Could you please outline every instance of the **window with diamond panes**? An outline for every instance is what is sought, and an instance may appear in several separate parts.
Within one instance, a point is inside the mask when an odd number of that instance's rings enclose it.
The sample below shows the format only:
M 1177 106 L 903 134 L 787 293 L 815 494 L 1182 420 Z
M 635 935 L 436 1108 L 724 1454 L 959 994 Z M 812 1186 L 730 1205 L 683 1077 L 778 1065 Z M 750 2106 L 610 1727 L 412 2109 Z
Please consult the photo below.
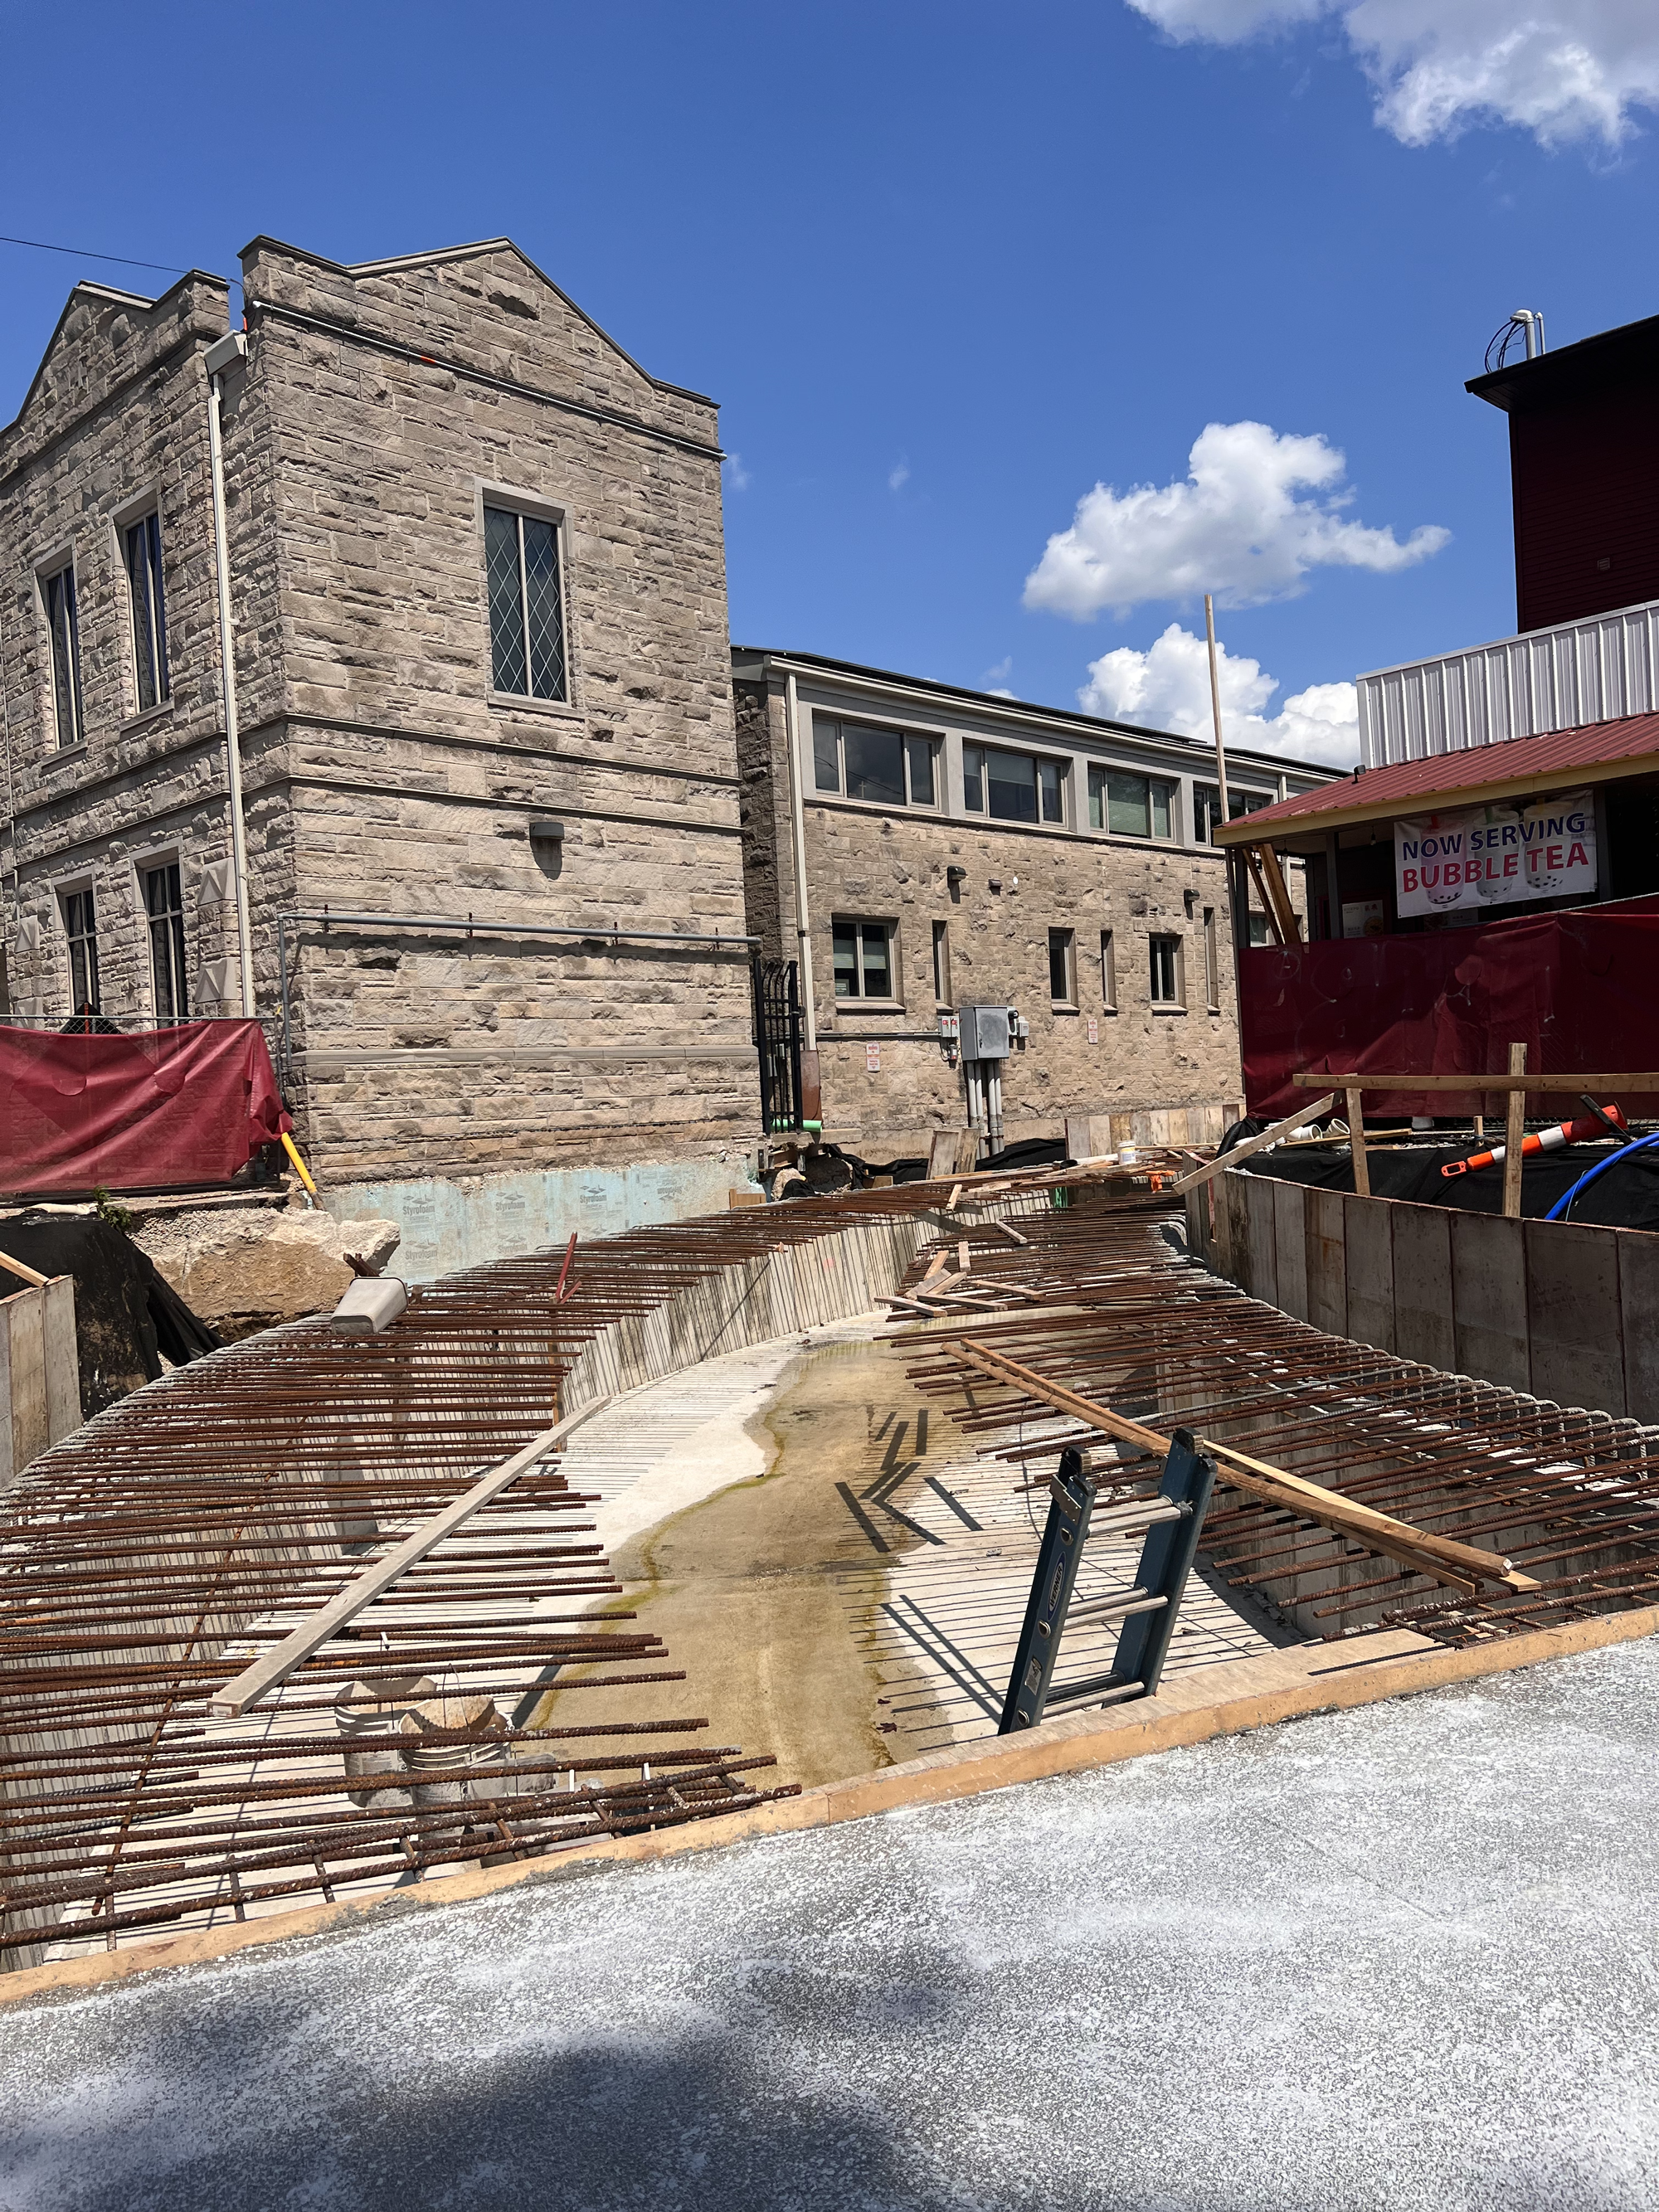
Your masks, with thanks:
M 169 694 L 159 516 L 153 511 L 124 532 L 125 561 L 130 586 L 138 712 L 146 712 L 166 700 Z
M 492 654 L 492 689 L 497 692 L 558 702 L 568 699 L 567 667 L 557 526 L 542 519 L 487 505 L 484 509 L 486 566 Z

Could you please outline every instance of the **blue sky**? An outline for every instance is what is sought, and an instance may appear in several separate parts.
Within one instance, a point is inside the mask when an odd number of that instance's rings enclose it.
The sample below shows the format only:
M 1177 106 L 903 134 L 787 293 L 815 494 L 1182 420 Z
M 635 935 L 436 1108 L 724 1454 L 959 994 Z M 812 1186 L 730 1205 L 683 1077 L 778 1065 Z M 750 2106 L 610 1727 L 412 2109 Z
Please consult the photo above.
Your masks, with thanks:
M 1540 48 L 1517 79 L 1505 0 L 1279 0 L 1311 21 L 1265 27 L 1255 0 L 1029 0 L 1025 5 L 673 5 L 188 9 L 80 9 L 68 98 L 15 98 L 62 77 L 62 23 L 49 9 L 7 9 L 13 94 L 0 158 L 0 231 L 234 274 L 236 250 L 259 230 L 347 261 L 507 232 L 650 369 L 722 403 L 732 634 L 742 642 L 808 649 L 1070 706 L 1099 661 L 1098 704 L 1140 697 L 1170 720 L 1191 668 L 1137 660 L 1173 623 L 1201 632 L 1201 601 L 1179 596 L 1194 566 L 1240 574 L 1234 599 L 1300 590 L 1223 611 L 1224 643 L 1262 672 L 1232 687 L 1240 717 L 1370 667 L 1508 632 L 1514 613 L 1504 421 L 1462 391 L 1510 307 L 1541 307 L 1553 345 L 1652 313 L 1659 12 L 1636 0 L 1553 0 L 1577 59 Z M 1103 589 L 1133 602 L 1091 609 L 1086 582 L 1027 595 L 1026 581 L 1092 487 L 1179 486 L 1205 426 L 1246 423 L 1340 450 L 1346 471 L 1287 489 L 1280 444 L 1217 449 L 1252 464 L 1220 503 L 1103 504 Z M 12 415 L 76 275 L 161 289 L 167 277 L 0 246 L 0 413 Z M 1419 558 L 1343 536 L 1342 522 L 1394 533 Z

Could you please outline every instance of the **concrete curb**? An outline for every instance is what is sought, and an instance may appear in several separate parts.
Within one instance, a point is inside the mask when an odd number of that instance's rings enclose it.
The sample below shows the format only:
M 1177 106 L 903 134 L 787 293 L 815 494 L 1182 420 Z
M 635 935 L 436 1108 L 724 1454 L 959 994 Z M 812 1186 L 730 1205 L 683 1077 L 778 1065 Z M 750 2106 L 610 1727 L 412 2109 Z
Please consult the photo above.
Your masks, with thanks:
M 1066 1717 L 1017 1737 L 985 1739 L 731 1815 L 633 1837 L 605 1839 L 520 1865 L 478 1870 L 357 1901 L 313 1907 L 215 1929 L 181 1933 L 141 1947 L 0 1975 L 0 2004 L 104 1986 L 139 1972 L 207 1963 L 264 1943 L 346 1931 L 408 1913 L 473 1900 L 528 1882 L 556 1881 L 604 1864 L 661 1861 L 763 1835 L 794 1832 L 916 1806 L 957 1800 L 1015 1784 L 1095 1768 L 1318 1713 L 1354 1708 L 1640 1639 L 1659 1632 L 1659 1605 L 1461 1649 L 1446 1649 L 1407 1632 L 1384 1632 L 1335 1644 L 1292 1647 L 1255 1660 L 1229 1662 L 1168 1679 L 1156 1698 Z

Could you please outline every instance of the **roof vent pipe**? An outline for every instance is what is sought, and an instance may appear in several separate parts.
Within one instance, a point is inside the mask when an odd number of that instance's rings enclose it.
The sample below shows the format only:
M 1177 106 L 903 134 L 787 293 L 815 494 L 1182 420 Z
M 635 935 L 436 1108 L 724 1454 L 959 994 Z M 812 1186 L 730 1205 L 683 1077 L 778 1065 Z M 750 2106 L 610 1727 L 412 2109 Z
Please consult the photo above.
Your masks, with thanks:
M 1546 349 L 1544 319 L 1541 311 L 1521 309 L 1512 312 L 1511 321 L 1522 327 L 1525 337 L 1526 358 L 1531 360 L 1541 356 Z

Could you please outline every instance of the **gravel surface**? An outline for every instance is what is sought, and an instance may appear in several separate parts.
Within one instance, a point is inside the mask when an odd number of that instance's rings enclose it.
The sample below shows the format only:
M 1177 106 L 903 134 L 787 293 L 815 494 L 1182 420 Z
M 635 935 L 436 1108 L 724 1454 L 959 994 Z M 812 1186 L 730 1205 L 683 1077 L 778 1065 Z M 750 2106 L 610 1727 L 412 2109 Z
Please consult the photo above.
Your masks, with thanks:
M 1659 2205 L 1659 1980 L 1655 1961 L 1659 1647 L 1650 1644 L 950 1805 L 639 1868 L 605 1869 L 398 1923 L 0 2012 L 0 2208 L 174 2212 L 394 2212 L 890 2208 L 1364 2212 L 1638 2212 Z

